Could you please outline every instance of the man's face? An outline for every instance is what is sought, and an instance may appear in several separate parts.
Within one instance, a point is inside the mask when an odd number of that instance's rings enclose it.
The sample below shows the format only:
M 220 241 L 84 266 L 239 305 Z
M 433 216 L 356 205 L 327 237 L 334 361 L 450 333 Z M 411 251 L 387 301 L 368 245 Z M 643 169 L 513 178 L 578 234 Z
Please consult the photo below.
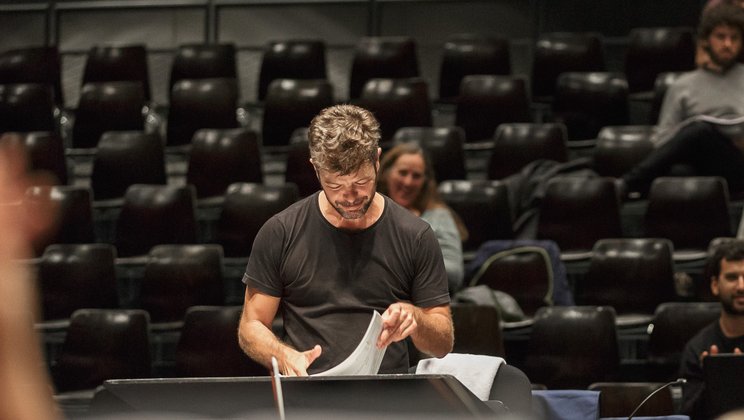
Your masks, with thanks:
M 742 49 L 742 36 L 740 28 L 723 24 L 715 27 L 705 42 L 704 46 L 710 56 L 713 63 L 724 69 L 730 68 L 736 61 Z
M 350 220 L 361 219 L 370 207 L 375 194 L 376 185 L 377 165 L 367 163 L 360 168 L 356 173 L 346 175 L 342 175 L 321 170 L 316 170 L 320 183 L 328 201 L 339 214 L 342 218 Z
M 711 288 L 713 295 L 718 296 L 719 299 L 725 312 L 732 315 L 744 315 L 744 260 L 736 261 L 730 261 L 722 258 L 720 273 L 718 277 L 712 279 Z

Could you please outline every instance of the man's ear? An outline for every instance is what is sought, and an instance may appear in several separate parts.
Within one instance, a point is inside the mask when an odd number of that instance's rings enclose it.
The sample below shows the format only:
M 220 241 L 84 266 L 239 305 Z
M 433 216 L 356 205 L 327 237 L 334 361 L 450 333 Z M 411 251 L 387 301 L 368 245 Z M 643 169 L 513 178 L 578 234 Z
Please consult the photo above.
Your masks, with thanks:
M 699 40 L 699 44 L 701 47 L 706 53 L 710 53 L 710 43 L 708 39 L 706 38 L 702 38 Z
M 719 294 L 719 281 L 717 277 L 713 276 L 711 276 L 710 286 L 712 295 L 714 296 L 718 296 Z

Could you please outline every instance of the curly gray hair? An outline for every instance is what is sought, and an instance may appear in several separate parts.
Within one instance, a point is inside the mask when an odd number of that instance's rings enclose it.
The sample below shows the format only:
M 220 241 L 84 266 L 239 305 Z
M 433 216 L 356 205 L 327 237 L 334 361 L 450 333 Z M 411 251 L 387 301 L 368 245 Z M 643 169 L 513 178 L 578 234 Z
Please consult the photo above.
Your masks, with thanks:
M 378 156 L 378 146 L 380 138 L 380 125 L 370 111 L 354 105 L 337 105 L 322 110 L 311 122 L 308 133 L 310 156 L 316 169 L 347 175 L 355 172 L 365 163 L 375 164 Z

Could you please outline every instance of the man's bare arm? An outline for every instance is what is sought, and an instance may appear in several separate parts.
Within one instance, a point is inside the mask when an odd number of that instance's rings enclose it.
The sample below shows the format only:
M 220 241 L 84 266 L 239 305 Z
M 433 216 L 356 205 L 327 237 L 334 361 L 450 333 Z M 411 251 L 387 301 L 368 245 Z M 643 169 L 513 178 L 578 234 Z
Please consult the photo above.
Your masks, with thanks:
M 244 352 L 255 361 L 270 369 L 272 356 L 276 357 L 282 374 L 290 376 L 306 376 L 308 366 L 322 353 L 319 345 L 307 351 L 300 352 L 280 341 L 271 330 L 271 324 L 278 310 L 280 299 L 261 293 L 255 289 L 246 287 L 245 301 L 239 326 L 238 337 L 239 343 Z
M 419 308 L 409 303 L 399 302 L 390 306 L 383 315 L 383 330 L 378 341 L 378 346 L 382 347 L 401 340 L 410 335 L 416 348 L 425 353 L 440 358 L 452 351 L 454 340 L 452 320 L 449 305 L 443 305 L 427 308 Z

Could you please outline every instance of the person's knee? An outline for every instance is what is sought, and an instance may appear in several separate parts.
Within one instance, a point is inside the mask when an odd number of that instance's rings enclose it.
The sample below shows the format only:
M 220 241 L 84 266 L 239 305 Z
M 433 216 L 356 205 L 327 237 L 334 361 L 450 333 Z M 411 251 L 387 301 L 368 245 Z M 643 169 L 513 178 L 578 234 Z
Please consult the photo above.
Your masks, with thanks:
M 714 135 L 719 134 L 713 124 L 707 122 L 701 121 L 695 121 L 690 123 L 681 129 L 678 135 L 688 135 L 698 137 L 704 137 L 710 135 Z
M 699 121 L 695 121 L 680 129 L 678 133 L 672 137 L 670 141 L 684 147 L 683 144 L 687 146 L 686 148 L 698 146 L 704 146 L 716 141 L 723 140 L 724 136 L 720 133 L 714 125 L 706 122 Z

